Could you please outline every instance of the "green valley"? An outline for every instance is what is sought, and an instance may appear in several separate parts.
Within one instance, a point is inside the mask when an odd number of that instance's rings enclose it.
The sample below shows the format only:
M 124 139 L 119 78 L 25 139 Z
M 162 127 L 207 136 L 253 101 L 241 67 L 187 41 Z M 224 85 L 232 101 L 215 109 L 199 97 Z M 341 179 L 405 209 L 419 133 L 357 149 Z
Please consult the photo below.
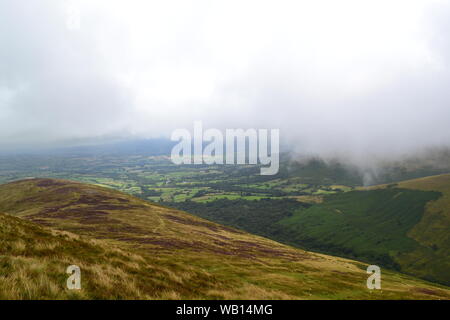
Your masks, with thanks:
M 221 224 L 243 230 L 300 248 L 354 259 L 410 274 L 431 281 L 449 285 L 449 207 L 450 182 L 447 174 L 370 187 L 361 187 L 361 181 L 356 172 L 341 164 L 325 162 L 313 159 L 309 162 L 293 164 L 289 161 L 282 161 L 280 173 L 274 176 L 260 176 L 258 167 L 245 165 L 237 166 L 173 165 L 168 157 L 163 155 L 144 156 L 140 155 L 64 155 L 52 156 L 37 155 L 29 157 L 21 156 L 0 158 L 0 182 L 37 177 L 47 177 L 73 180 L 120 191 L 165 207 L 175 208 Z M 21 202 L 11 202 L 10 196 L 4 198 L 0 197 L 0 212 L 13 213 L 22 206 Z M 59 220 L 58 224 L 64 222 L 65 231 L 86 232 L 86 224 L 74 225 L 67 220 Z M 426 175 L 433 170 L 409 170 L 396 170 L 397 176 Z M 107 234 L 111 226 L 97 224 L 90 229 Z M 49 220 L 35 217 L 35 221 L 49 224 Z M 121 234 L 121 238 L 135 238 L 127 234 Z M 15 213 L 22 216 L 29 209 Z M 51 199 L 55 195 L 49 194 L 47 198 Z

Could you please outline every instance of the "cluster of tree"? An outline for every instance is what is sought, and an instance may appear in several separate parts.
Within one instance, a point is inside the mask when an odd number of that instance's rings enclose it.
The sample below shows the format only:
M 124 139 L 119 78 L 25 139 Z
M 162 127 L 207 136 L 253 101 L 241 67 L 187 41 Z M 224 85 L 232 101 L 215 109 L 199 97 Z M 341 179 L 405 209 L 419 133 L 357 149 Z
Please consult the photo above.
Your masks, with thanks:
M 276 223 L 283 218 L 291 216 L 297 210 L 310 206 L 309 204 L 301 203 L 293 199 L 271 199 L 251 200 L 235 199 L 237 200 L 223 199 L 202 203 L 189 200 L 182 202 L 165 203 L 166 205 L 190 212 L 204 218 L 224 224 L 243 229 L 256 234 L 263 235 L 271 235 L 277 232 L 277 228 Z
M 149 197 L 154 197 L 163 195 L 162 194 L 162 192 L 158 190 L 152 189 L 145 186 L 141 186 L 142 194 L 141 192 L 141 197 L 145 199 Z

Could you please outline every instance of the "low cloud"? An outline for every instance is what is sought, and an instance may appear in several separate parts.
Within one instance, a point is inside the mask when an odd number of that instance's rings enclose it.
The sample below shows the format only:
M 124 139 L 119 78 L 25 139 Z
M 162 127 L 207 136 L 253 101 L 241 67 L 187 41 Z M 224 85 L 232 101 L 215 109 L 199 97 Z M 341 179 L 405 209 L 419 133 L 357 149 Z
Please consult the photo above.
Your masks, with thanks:
M 191 128 L 194 120 L 202 120 L 205 127 L 228 128 L 280 128 L 283 145 L 300 153 L 318 154 L 326 157 L 343 156 L 359 159 L 398 156 L 431 146 L 448 146 L 450 142 L 450 67 L 450 5 L 445 1 L 254 1 L 245 2 L 169 1 L 159 4 L 137 1 L 17 1 L 6 0 L 0 3 L 0 144 L 4 149 L 18 146 L 57 145 L 103 138 L 168 136 L 176 128 Z M 79 28 L 67 28 L 69 3 L 77 6 L 80 15 Z

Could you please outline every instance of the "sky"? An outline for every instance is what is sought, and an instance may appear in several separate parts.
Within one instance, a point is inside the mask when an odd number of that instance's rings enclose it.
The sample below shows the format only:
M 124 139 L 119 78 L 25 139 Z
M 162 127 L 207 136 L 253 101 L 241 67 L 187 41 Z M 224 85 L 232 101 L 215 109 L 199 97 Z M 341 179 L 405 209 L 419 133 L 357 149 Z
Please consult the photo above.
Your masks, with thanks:
M 398 154 L 425 147 L 450 145 L 450 0 L 386 0 L 234 1 L 198 1 L 32 0 L 0 0 L 0 148 L 7 149 L 31 146 L 66 145 L 99 140 L 169 136 L 173 130 L 180 128 L 192 129 L 193 121 L 200 120 L 205 128 L 280 129 L 280 142 L 301 153 L 338 154 Z

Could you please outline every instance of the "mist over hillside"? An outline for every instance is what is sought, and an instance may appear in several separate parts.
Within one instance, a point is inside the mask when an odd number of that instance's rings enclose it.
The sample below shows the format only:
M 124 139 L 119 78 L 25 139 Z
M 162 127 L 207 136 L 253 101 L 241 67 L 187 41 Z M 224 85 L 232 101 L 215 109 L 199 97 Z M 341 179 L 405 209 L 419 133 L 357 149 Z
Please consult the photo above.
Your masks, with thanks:
M 288 165 L 288 171 L 292 174 L 307 170 L 308 167 L 316 171 L 322 168 L 324 177 L 328 175 L 329 179 L 339 174 L 351 184 L 361 184 L 365 186 L 376 184 L 393 182 L 426 176 L 450 172 L 450 148 L 446 147 L 430 147 L 411 152 L 400 154 L 390 154 L 378 155 L 370 154 L 363 156 L 357 156 L 353 154 L 345 155 L 341 154 L 337 155 L 322 155 L 318 154 L 312 155 L 307 155 L 295 153 L 288 153 L 286 157 Z
M 74 10 L 79 16 L 68 16 L 68 2 L 44 0 L 35 3 L 7 0 L 0 3 L 0 106 L 0 150 L 36 149 L 112 140 L 169 137 L 172 131 L 179 128 L 191 129 L 194 120 L 202 120 L 206 128 L 280 128 L 281 143 L 304 155 L 316 154 L 326 158 L 336 153 L 364 159 L 398 156 L 429 147 L 448 147 L 450 143 L 449 114 L 450 49 L 448 33 L 450 6 L 446 1 L 381 1 L 368 3 L 350 0 L 336 1 L 249 1 L 245 5 L 235 1 L 205 5 L 200 1 L 188 4 L 181 0 L 168 4 L 144 2 L 129 4 L 119 1 L 76 1 Z M 377 176 L 375 168 L 366 179 Z
M 344 154 L 340 153 L 305 153 L 295 152 L 296 146 L 283 144 L 281 148 L 280 158 L 281 166 L 278 176 L 291 177 L 299 176 L 308 179 L 313 183 L 360 185 L 366 186 L 383 183 L 387 183 L 450 172 L 450 147 L 429 147 L 406 153 L 356 155 L 355 153 Z M 172 149 L 177 142 L 162 137 L 155 139 L 132 139 L 98 143 L 85 144 L 63 147 L 24 149 L 1 153 L 3 160 L 8 162 L 11 156 L 26 157 L 39 157 L 34 161 L 41 166 L 45 166 L 45 157 L 53 156 L 60 157 L 81 156 L 86 157 L 117 156 L 164 156 L 169 157 Z

